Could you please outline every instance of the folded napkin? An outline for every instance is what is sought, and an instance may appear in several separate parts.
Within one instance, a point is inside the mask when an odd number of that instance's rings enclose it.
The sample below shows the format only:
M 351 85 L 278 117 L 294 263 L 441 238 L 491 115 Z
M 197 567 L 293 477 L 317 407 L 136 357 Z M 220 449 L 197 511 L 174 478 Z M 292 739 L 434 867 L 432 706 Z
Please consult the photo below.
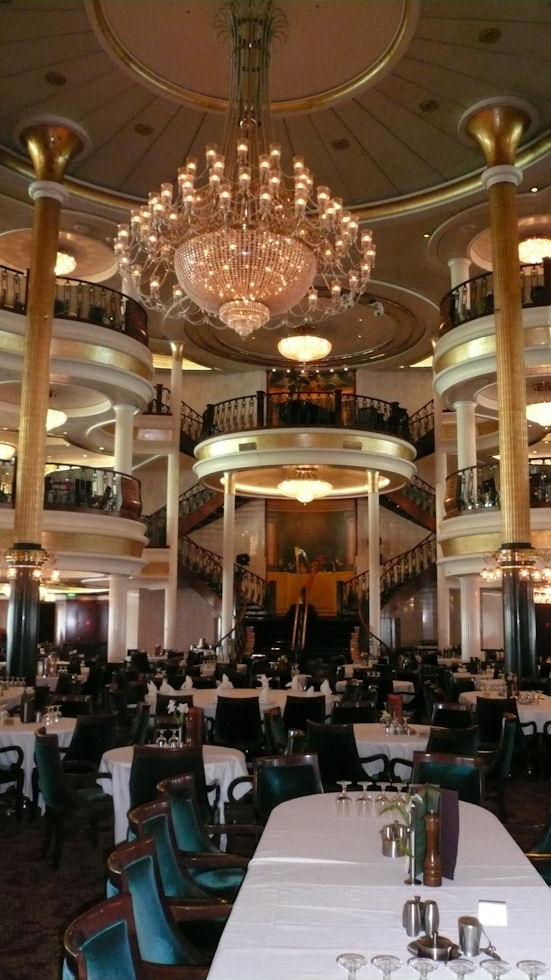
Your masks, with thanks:
M 228 677 L 226 673 L 223 673 L 221 682 L 218 685 L 218 690 L 223 689 L 232 689 L 234 686 Z
M 269 704 L 270 692 L 269 688 L 263 686 L 260 691 L 259 696 L 259 705 L 265 706 Z
M 324 679 L 320 686 L 320 693 L 323 693 L 326 697 L 331 695 L 332 693 L 331 685 L 327 679 Z
M 165 695 L 178 696 L 179 691 L 175 689 L 170 685 L 168 683 L 164 678 L 159 689 L 159 693 Z
M 157 688 L 155 684 L 151 681 L 147 681 L 147 691 L 148 695 L 157 697 Z
M 315 692 L 314 686 L 311 686 L 307 688 L 306 693 L 307 696 L 312 696 L 316 693 Z
M 180 689 L 183 690 L 189 690 L 193 688 L 193 680 L 190 675 L 186 674 L 185 679 Z
M 294 675 L 289 683 L 286 684 L 286 688 L 290 688 L 292 690 L 297 691 L 295 690 L 300 690 L 299 681 L 298 675 Z
M 261 675 L 257 675 L 257 681 L 263 689 L 265 689 L 269 688 L 269 679 L 266 674 L 259 674 Z

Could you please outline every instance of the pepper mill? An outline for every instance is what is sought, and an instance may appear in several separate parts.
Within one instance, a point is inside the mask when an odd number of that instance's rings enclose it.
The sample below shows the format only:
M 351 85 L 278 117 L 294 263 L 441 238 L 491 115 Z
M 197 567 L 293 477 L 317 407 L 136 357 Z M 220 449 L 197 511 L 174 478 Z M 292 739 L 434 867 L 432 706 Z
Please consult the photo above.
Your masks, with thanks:
M 423 882 L 425 886 L 430 887 L 442 886 L 442 871 L 440 855 L 440 818 L 435 814 L 426 814 L 424 819 L 426 838 L 426 846 L 424 863 L 423 868 Z

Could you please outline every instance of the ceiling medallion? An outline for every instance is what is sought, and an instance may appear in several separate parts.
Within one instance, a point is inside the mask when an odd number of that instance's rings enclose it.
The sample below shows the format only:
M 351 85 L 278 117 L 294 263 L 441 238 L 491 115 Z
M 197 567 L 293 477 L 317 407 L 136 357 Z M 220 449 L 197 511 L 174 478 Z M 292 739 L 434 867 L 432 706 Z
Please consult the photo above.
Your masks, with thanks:
M 286 30 L 286 18 L 267 0 L 236 0 L 222 7 L 215 18 L 215 29 L 230 36 L 232 44 L 231 88 L 222 153 L 213 143 L 206 146 L 206 168 L 199 174 L 196 158 L 188 158 L 178 172 L 176 188 L 169 182 L 149 195 L 148 204 L 131 212 L 130 225 L 120 225 L 115 247 L 125 291 L 137 296 L 148 308 L 160 311 L 167 317 L 185 317 L 188 322 L 231 328 L 243 338 L 263 326 L 277 327 L 316 322 L 354 306 L 364 291 L 374 265 L 375 253 L 371 230 L 359 231 L 358 223 L 326 186 L 317 186 L 302 157 L 294 156 L 292 178 L 283 172 L 280 147 L 272 137 L 269 74 L 271 41 Z

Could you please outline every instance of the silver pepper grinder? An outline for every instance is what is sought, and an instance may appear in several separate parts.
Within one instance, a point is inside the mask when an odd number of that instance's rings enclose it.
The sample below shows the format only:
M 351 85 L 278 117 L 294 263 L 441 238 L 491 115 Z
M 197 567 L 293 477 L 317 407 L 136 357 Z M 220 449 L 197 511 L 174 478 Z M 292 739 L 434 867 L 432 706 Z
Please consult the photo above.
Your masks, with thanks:
M 419 895 L 406 901 L 403 908 L 402 921 L 408 937 L 415 937 L 422 931 L 424 919 L 424 907 Z

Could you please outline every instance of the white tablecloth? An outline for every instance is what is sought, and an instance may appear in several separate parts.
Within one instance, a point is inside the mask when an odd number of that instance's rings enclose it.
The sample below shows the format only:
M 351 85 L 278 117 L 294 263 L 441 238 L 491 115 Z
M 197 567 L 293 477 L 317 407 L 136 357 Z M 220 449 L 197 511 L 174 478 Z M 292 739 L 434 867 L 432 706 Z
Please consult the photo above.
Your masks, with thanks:
M 24 795 L 30 799 L 32 795 L 31 777 L 34 764 L 34 749 L 35 733 L 37 726 L 35 722 L 24 724 L 17 718 L 11 718 L 11 724 L 0 724 L 0 746 L 13 745 L 19 745 L 24 751 Z M 60 747 L 65 747 L 69 745 L 76 722 L 75 718 L 62 718 L 47 730 L 53 734 L 57 734 Z
M 0 709 L 5 707 L 8 711 L 19 705 L 21 701 L 21 696 L 24 690 L 24 687 L 19 685 L 11 685 L 4 689 L 0 695 Z
M 112 773 L 112 781 L 103 780 L 101 784 L 105 791 L 113 794 L 114 816 L 114 833 L 115 843 L 119 843 L 127 838 L 127 814 L 130 806 L 129 785 L 133 751 L 132 745 L 109 750 L 103 755 L 99 770 Z M 221 818 L 223 818 L 223 805 L 227 800 L 227 789 L 232 780 L 247 775 L 246 761 L 243 753 L 231 748 L 209 745 L 203 745 L 203 754 L 206 783 L 218 782 L 220 786 Z M 250 787 L 245 784 L 244 793 Z
M 380 827 L 387 817 L 358 817 L 353 807 L 351 817 L 337 817 L 333 793 L 289 801 L 274 810 L 258 846 L 226 926 L 209 973 L 209 980 L 344 980 L 345 975 L 335 961 L 341 952 L 357 951 L 369 958 L 382 952 L 399 956 L 404 966 L 392 975 L 399 980 L 417 976 L 407 965 L 409 940 L 401 923 L 403 902 L 414 894 L 437 900 L 440 910 L 440 932 L 457 942 L 457 920 L 460 915 L 477 915 L 479 898 L 507 902 L 508 927 L 488 927 L 488 932 L 502 957 L 514 968 L 507 976 L 514 980 L 523 976 L 514 966 L 520 958 L 538 958 L 551 965 L 551 892 L 497 819 L 489 812 L 465 803 L 460 803 L 460 838 L 455 880 L 444 880 L 442 888 L 409 887 L 404 884 L 405 860 L 382 857 Z M 381 980 L 381 974 L 369 963 L 358 975 L 358 980 Z M 451 974 L 443 963 L 430 975 L 437 980 L 449 980 Z M 474 959 L 478 967 L 470 976 L 475 980 L 489 977 L 479 965 L 483 955 Z
M 414 751 L 419 750 L 424 751 L 427 743 L 430 730 L 429 726 L 414 725 L 414 734 L 408 736 L 402 735 L 386 735 L 385 726 L 377 723 L 371 724 L 364 724 L 354 724 L 354 733 L 359 755 L 363 757 L 377 753 L 381 753 L 389 759 L 397 757 L 412 761 Z M 409 767 L 398 767 L 395 771 L 399 778 L 410 779 L 411 771 Z M 378 763 L 363 766 L 368 774 L 375 774 L 378 768 Z
M 518 711 L 520 722 L 526 722 L 535 721 L 538 732 L 542 732 L 545 721 L 551 721 L 551 696 L 545 695 L 541 695 L 538 700 L 533 703 L 527 704 L 518 701 Z M 459 695 L 459 702 L 469 704 L 475 711 L 477 697 L 500 697 L 496 694 L 479 692 L 465 692 Z

